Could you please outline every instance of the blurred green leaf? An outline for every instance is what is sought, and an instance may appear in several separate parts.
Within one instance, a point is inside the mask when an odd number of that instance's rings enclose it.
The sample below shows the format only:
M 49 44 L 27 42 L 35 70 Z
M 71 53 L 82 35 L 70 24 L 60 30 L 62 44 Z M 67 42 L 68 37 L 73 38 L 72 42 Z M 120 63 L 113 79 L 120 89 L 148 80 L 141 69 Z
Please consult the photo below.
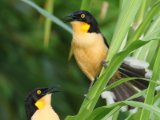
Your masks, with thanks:
M 67 2 L 70 4 L 65 4 L 64 1 L 58 0 L 54 3 L 54 17 L 43 9 L 42 9 L 47 1 L 34 1 L 35 3 L 31 1 L 25 0 L 27 3 L 15 0 L 10 1 L 2 0 L 0 6 L 0 37 L 1 35 L 0 43 L 0 89 L 2 94 L 0 97 L 0 120 L 23 120 L 26 118 L 24 104 L 25 97 L 31 89 L 42 86 L 59 85 L 64 89 L 64 93 L 53 95 L 53 107 L 62 120 L 68 115 L 73 115 L 77 113 L 84 98 L 84 94 L 88 89 L 88 85 L 87 78 L 83 75 L 74 62 L 67 64 L 67 58 L 70 45 L 68 41 L 70 38 L 71 29 L 62 22 L 56 19 L 80 8 L 81 1 L 74 1 L 74 0 Z M 113 34 L 117 37 L 115 42 L 119 42 L 119 36 L 125 36 L 128 31 L 124 32 L 124 26 L 130 28 L 133 22 L 135 22 L 139 13 L 144 16 L 141 26 L 150 12 L 151 11 L 155 11 L 150 17 L 148 23 L 143 25 L 143 29 L 139 35 L 145 37 L 136 39 L 137 40 L 141 39 L 146 40 L 157 39 L 159 35 L 159 24 L 155 24 L 159 17 L 159 9 L 154 7 L 159 0 L 149 0 L 135 1 L 135 5 L 140 4 L 135 9 L 131 6 L 133 12 L 130 19 L 127 11 L 131 12 L 128 4 L 134 1 L 123 0 L 117 1 L 111 0 L 107 0 L 109 7 L 106 17 L 102 21 L 99 16 L 102 5 L 105 0 L 83 0 L 85 3 L 85 9 L 90 11 L 93 14 L 100 26 L 101 31 L 110 43 Z M 103 85 L 98 84 L 94 87 L 97 91 L 85 99 L 86 100 L 85 104 L 79 113 L 83 116 L 80 118 L 74 116 L 66 117 L 69 119 L 83 120 L 86 115 L 91 115 L 92 112 L 103 106 L 107 107 L 102 99 L 99 99 L 101 92 L 106 87 L 106 76 L 108 81 L 115 72 L 124 56 L 116 52 L 114 59 L 109 61 L 109 70 L 105 69 L 108 73 L 103 74 L 104 81 L 99 81 L 99 83 L 103 83 Z M 160 45 L 158 40 L 147 44 L 146 48 L 143 48 L 141 56 L 142 60 L 147 54 L 147 60 L 150 64 L 150 68 L 152 71 L 157 55 L 158 57 L 157 49 Z M 113 109 L 107 111 L 100 117 L 104 118 L 112 116 L 114 120 L 123 120 L 131 115 L 131 120 L 138 120 L 141 108 L 139 108 L 137 113 L 132 116 L 128 111 L 122 113 L 119 109 L 120 105 L 116 105 Z M 54 25 L 50 35 L 51 35 L 48 49 L 44 49 L 43 39 L 44 31 L 44 18 L 35 11 L 38 11 L 48 19 L 49 19 L 60 26 Z M 115 32 L 115 25 L 117 18 L 123 10 L 124 16 L 128 20 L 133 20 L 129 22 L 125 19 L 121 22 L 118 20 L 120 28 L 116 28 L 118 32 Z M 126 100 L 130 100 L 141 96 L 145 96 L 146 90 L 140 91 Z M 157 91 L 154 97 L 154 105 L 159 108 L 159 103 L 155 102 L 156 100 L 159 101 L 159 91 Z M 130 36 L 126 40 L 134 37 L 135 31 L 134 31 L 128 35 Z M 151 118 L 153 115 L 156 120 L 160 118 L 151 112 Z M 120 82 L 110 86 L 112 88 L 120 84 Z M 113 49 L 118 49 L 120 48 L 113 45 Z M 69 34 L 65 31 L 63 29 L 69 31 Z M 148 111 L 144 113 L 148 115 Z M 127 82 L 128 80 L 120 81 Z M 154 89 L 151 90 L 153 93 Z M 102 115 L 101 112 L 98 113 Z M 124 39 L 123 42 L 125 44 Z M 154 82 L 150 81 L 154 84 Z M 98 114 L 94 113 L 98 116 Z

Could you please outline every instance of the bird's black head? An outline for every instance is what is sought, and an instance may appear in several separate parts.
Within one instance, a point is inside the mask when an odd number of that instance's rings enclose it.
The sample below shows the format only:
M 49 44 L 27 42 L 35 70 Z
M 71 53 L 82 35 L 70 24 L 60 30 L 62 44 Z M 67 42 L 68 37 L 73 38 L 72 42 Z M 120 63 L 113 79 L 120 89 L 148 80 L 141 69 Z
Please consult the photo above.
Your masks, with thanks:
M 91 32 L 89 33 L 93 32 L 100 33 L 100 31 L 96 20 L 92 15 L 92 14 L 87 11 L 83 10 L 79 10 L 77 11 L 76 11 L 72 13 L 65 16 L 65 21 L 68 22 L 78 21 L 86 23 L 90 25 L 89 30 L 86 32 Z
M 37 101 L 41 100 L 40 99 L 48 94 L 50 94 L 54 92 L 58 92 L 55 87 L 52 87 L 48 88 L 36 88 L 30 92 L 27 96 L 25 100 L 25 105 L 27 117 L 29 120 L 31 117 L 35 112 L 35 111 L 39 109 L 37 105 Z

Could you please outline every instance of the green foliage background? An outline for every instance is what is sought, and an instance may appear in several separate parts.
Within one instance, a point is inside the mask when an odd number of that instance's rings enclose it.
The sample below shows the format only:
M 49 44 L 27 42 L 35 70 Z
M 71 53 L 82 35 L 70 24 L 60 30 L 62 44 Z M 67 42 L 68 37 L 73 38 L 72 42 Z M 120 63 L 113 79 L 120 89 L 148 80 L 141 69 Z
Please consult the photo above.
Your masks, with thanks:
M 160 116 L 160 111 L 159 107 L 160 103 L 159 90 L 155 95 L 155 87 L 160 84 L 158 82 L 160 75 L 159 73 L 160 69 L 160 20 L 160 0 L 122 0 L 118 1 L 108 0 L 72 0 L 68 1 L 62 0 L 35 0 L 31 1 L 27 0 L 12 0 L 10 1 L 2 0 L 0 6 L 0 35 L 1 39 L 0 50 L 0 89 L 1 93 L 0 100 L 0 119 L 5 120 L 25 120 L 26 118 L 24 104 L 24 100 L 29 91 L 36 87 L 52 86 L 56 86 L 62 89 L 64 92 L 53 95 L 53 104 L 54 108 L 57 112 L 62 120 L 66 117 L 66 120 L 105 120 L 113 116 L 113 120 L 151 120 L 159 120 Z M 70 62 L 67 61 L 71 39 L 71 29 L 61 21 L 64 15 L 80 9 L 89 10 L 96 18 L 100 26 L 102 32 L 110 45 L 109 54 L 107 58 L 109 65 L 106 69 L 102 70 L 101 75 L 90 90 L 88 91 L 89 82 L 76 65 L 74 59 Z M 150 80 L 144 79 L 150 81 L 149 86 L 146 90 L 140 91 L 126 100 L 106 106 L 104 101 L 99 98 L 101 93 L 104 89 L 109 90 L 124 82 L 135 79 L 136 78 L 128 78 L 122 79 L 110 85 L 105 86 L 118 68 L 123 60 L 128 55 L 132 56 L 150 63 L 150 69 L 153 70 L 153 75 Z M 138 111 L 134 115 L 128 111 L 121 113 L 120 108 L 126 104 L 131 106 L 138 107 Z M 144 103 L 132 101 L 132 99 L 142 95 L 146 97 Z M 108 9 L 104 15 L 101 14 L 105 11 L 104 5 L 108 4 Z M 87 92 L 87 98 L 83 97 Z M 47 13 L 46 11 L 53 14 L 53 15 Z M 50 18 L 53 22 L 49 21 Z
M 51 36 L 48 48 L 44 47 L 44 28 L 45 18 L 43 17 L 32 8 L 26 4 L 18 0 L 1 0 L 0 5 L 0 89 L 1 93 L 0 98 L 0 120 L 26 120 L 26 115 L 24 109 L 24 101 L 25 97 L 29 91 L 36 87 L 49 86 L 58 86 L 63 89 L 64 92 L 53 95 L 53 104 L 54 108 L 62 119 L 68 115 L 73 115 L 77 113 L 82 102 L 84 98 L 84 94 L 87 93 L 89 82 L 79 69 L 73 59 L 71 62 L 67 62 L 71 38 L 71 34 L 70 34 L 58 26 L 53 23 L 51 31 Z M 101 19 L 100 16 L 101 7 L 103 0 L 101 0 L 95 4 L 96 6 L 90 10 L 99 22 L 101 30 L 109 42 L 110 42 L 118 15 L 119 5 L 119 1 L 108 0 L 109 6 L 109 10 L 106 15 L 104 19 Z M 81 0 L 54 0 L 54 15 L 63 20 L 64 14 L 70 13 L 76 10 L 80 9 Z M 35 3 L 44 8 L 47 1 L 41 0 L 34 0 Z M 104 103 L 104 101 L 100 100 L 99 105 Z

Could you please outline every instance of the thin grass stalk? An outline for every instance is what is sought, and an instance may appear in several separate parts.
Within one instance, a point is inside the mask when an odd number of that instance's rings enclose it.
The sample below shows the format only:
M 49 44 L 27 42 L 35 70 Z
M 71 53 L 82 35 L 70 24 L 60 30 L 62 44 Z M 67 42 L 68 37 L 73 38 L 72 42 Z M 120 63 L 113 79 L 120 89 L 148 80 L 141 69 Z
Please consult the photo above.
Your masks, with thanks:
M 47 49 L 48 47 L 49 42 L 51 31 L 52 23 L 50 19 L 48 18 L 46 18 L 45 22 L 44 35 L 44 45 Z M 46 9 L 51 15 L 53 12 L 54 0 L 48 0 L 46 4 Z
M 145 103 L 151 105 L 153 104 L 154 98 L 155 89 L 156 85 L 151 82 L 149 83 L 149 87 L 148 87 L 146 96 L 144 104 Z M 151 80 L 156 82 L 159 78 L 160 64 L 159 60 L 160 62 L 160 45 L 159 47 L 158 54 L 157 55 L 153 69 L 153 74 Z M 140 120 L 149 120 L 150 114 L 150 112 L 144 109 L 143 108 L 141 115 Z

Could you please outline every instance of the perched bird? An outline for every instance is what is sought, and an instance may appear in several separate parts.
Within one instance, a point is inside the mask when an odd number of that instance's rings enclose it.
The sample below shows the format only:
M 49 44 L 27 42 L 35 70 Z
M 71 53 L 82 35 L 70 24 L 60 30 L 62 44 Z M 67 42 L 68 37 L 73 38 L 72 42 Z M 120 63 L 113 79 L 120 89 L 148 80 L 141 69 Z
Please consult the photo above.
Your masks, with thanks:
M 93 16 L 88 12 L 86 11 L 77 11 L 67 16 L 67 21 L 70 21 L 72 26 L 73 32 L 73 38 L 72 40 L 70 53 L 69 57 L 73 56 L 71 55 L 73 54 L 78 64 L 81 69 L 91 81 L 94 81 L 96 76 L 98 76 L 99 73 L 102 67 L 102 63 L 105 59 L 107 56 L 108 51 L 108 47 L 106 46 L 104 38 L 100 31 L 97 23 Z
M 52 87 L 50 88 L 37 88 L 31 91 L 26 98 L 25 103 L 26 112 L 28 120 L 60 120 L 56 112 L 52 109 L 51 102 L 51 97 L 52 93 L 57 92 L 59 92 Z
M 66 21 L 71 23 L 73 31 L 73 38 L 71 43 L 71 47 L 70 51 L 69 58 L 70 59 L 72 55 L 73 55 L 77 63 L 80 68 L 89 79 L 91 81 L 92 85 L 94 81 L 99 74 L 103 66 L 103 64 L 107 56 L 109 48 L 109 46 L 106 41 L 104 37 L 100 31 L 98 24 L 95 18 L 87 11 L 83 10 L 79 10 L 65 16 Z M 112 90 L 114 92 L 117 101 L 126 99 L 127 98 L 132 95 L 136 92 L 136 90 L 133 86 L 128 83 L 125 83 Z M 132 76 L 139 76 L 139 73 L 135 74 L 140 69 L 136 69 L 134 72 L 131 68 L 133 68 L 126 65 L 128 64 L 123 63 L 122 69 L 121 69 L 115 73 L 115 74 L 111 79 L 110 83 L 115 82 L 115 81 L 120 79 L 125 76 L 128 76 L 129 72 Z M 146 87 L 148 83 L 142 83 L 142 80 L 132 82 L 139 88 L 142 89 L 146 88 Z M 146 72 L 142 73 L 141 72 L 141 76 L 145 76 Z M 143 87 L 143 88 L 140 87 L 144 86 Z

